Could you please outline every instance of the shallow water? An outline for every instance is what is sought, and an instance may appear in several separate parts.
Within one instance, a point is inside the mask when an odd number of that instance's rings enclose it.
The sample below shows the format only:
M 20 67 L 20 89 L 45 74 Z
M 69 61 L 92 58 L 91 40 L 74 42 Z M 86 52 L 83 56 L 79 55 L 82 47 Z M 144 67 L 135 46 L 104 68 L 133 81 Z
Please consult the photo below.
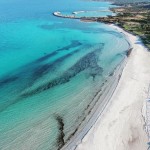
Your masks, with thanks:
M 104 80 L 123 59 L 129 46 L 125 38 L 122 34 L 115 31 L 108 26 L 100 23 L 85 23 L 78 20 L 63 19 L 52 16 L 53 11 L 70 12 L 81 10 L 96 10 L 98 9 L 105 10 L 110 7 L 110 3 L 102 2 L 93 2 L 66 0 L 59 1 L 57 0 L 40 0 L 36 1 L 22 0 L 8 0 L 10 1 L 1 0 L 0 3 L 0 86 L 0 149 L 4 150 L 23 150 L 21 149 L 32 150 L 52 150 L 59 149 L 71 136 L 87 114 L 86 109 L 97 92 L 99 91 Z M 63 122 L 64 141 L 61 140 L 62 123 Z

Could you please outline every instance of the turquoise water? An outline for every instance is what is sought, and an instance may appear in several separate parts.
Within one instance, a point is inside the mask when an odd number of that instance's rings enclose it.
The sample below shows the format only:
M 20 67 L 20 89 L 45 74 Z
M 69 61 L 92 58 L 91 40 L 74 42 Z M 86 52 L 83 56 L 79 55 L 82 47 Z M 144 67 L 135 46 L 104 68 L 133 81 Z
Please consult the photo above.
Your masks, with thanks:
M 109 16 L 113 16 L 116 14 L 110 11 L 88 11 L 86 12 L 82 12 L 77 14 L 76 16 L 79 17 L 105 17 L 111 15 Z
M 112 71 L 121 61 L 124 57 L 126 51 L 129 47 L 128 43 L 122 34 L 112 29 L 108 26 L 100 23 L 85 23 L 78 20 L 63 19 L 52 16 L 53 11 L 70 12 L 81 10 L 87 10 L 108 9 L 111 3 L 101 2 L 93 2 L 66 0 L 59 1 L 57 0 L 8 0 L 9 1 L 1 0 L 0 3 L 0 86 L 0 149 L 5 150 L 58 150 L 66 142 L 70 139 L 83 119 L 88 113 L 86 109 L 95 95 L 100 89 L 103 82 Z M 60 140 L 63 136 L 64 141 Z

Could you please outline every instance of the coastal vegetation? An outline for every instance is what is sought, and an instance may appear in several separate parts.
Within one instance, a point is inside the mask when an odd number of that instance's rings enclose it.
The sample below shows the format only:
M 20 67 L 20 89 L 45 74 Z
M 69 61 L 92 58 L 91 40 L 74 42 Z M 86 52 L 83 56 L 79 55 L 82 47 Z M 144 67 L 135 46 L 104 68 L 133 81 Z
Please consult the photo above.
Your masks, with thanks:
M 124 5 L 118 8 L 114 8 L 112 9 L 116 14 L 117 12 L 117 16 L 113 17 L 109 16 L 108 19 L 112 19 L 114 23 L 120 26 L 126 30 L 135 34 L 136 35 L 140 36 L 144 44 L 150 49 L 150 3 L 136 3 L 134 4 Z
M 129 3 L 127 4 L 119 3 L 119 7 L 115 7 L 110 9 L 115 13 L 116 13 L 116 16 L 98 17 L 84 17 L 80 19 L 83 21 L 94 21 L 107 23 L 111 23 L 116 24 L 116 25 L 121 27 L 125 30 L 135 35 L 138 35 L 146 46 L 150 49 L 150 3 L 148 2 L 140 2 L 135 3 Z

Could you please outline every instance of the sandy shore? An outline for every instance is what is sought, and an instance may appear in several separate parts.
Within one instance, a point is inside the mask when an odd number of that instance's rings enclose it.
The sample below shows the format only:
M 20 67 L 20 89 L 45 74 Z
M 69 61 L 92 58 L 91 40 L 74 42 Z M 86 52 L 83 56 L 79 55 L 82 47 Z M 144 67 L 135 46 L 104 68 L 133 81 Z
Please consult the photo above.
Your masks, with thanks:
M 148 140 L 144 125 L 145 124 L 144 120 L 145 110 L 145 100 L 147 97 L 148 92 L 148 88 L 150 81 L 150 53 L 146 49 L 138 38 L 138 37 L 132 35 L 126 32 L 120 28 L 113 25 L 110 25 L 115 29 L 125 34 L 129 40 L 133 48 L 133 50 L 128 60 L 126 67 L 125 67 L 119 83 L 110 101 L 102 115 L 100 116 L 95 124 L 88 133 L 83 139 L 81 144 L 79 144 L 76 150 L 147 150 L 148 146 L 147 144 Z

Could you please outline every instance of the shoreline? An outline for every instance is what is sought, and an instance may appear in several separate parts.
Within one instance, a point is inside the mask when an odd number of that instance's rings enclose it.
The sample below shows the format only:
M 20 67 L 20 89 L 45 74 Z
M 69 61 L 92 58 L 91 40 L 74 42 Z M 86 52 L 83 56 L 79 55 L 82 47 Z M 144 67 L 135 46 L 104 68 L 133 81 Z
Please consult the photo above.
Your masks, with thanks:
M 101 115 L 105 112 L 105 108 L 109 105 L 110 100 L 116 89 L 120 80 L 120 78 L 125 67 L 127 62 L 127 60 L 130 55 L 132 48 L 132 46 L 129 42 L 129 48 L 127 51 L 127 53 L 123 61 L 121 62 L 120 63 L 114 71 L 112 76 L 108 78 L 111 78 L 109 79 L 108 79 L 108 83 L 106 82 L 104 88 L 105 86 L 105 90 L 104 91 L 102 87 L 102 91 L 98 93 L 95 97 L 99 97 L 99 98 L 92 109 L 90 115 L 87 116 L 83 124 L 78 130 L 76 134 L 72 136 L 72 138 L 60 149 L 63 150 L 76 150 L 76 149 L 81 142 L 82 144 L 82 141 L 93 127 Z M 125 33 L 124 36 L 126 36 Z M 86 124 L 86 125 L 84 124 L 85 122 Z
M 145 118 L 145 99 L 147 98 L 147 94 L 149 83 L 150 70 L 148 65 L 150 62 L 148 59 L 150 55 L 147 49 L 143 44 L 138 37 L 129 33 L 125 31 L 121 28 L 113 24 L 109 25 L 109 26 L 122 33 L 126 36 L 133 48 L 131 55 L 128 60 L 126 65 L 123 70 L 119 84 L 116 88 L 114 93 L 107 105 L 102 115 L 100 115 L 97 121 L 86 135 L 76 149 L 77 150 L 132 150 L 146 150 L 148 146 L 147 144 L 148 140 L 146 133 L 144 124 Z M 140 73 L 141 69 L 144 71 Z M 147 72 L 147 74 L 144 73 Z
M 120 77 L 125 66 L 127 62 L 128 57 L 126 55 L 125 57 L 122 61 L 115 69 L 107 79 L 106 78 L 107 82 L 106 81 L 103 87 L 102 85 L 100 92 L 98 92 L 93 101 L 94 101 L 95 104 L 94 107 L 92 107 L 90 114 L 87 115 L 86 118 L 83 123 L 78 129 L 77 133 L 63 146 L 61 150 L 76 150 L 77 147 L 88 133 L 97 121 L 100 115 L 104 113 L 105 109 L 105 108 L 109 102 L 119 82 L 120 78 Z

